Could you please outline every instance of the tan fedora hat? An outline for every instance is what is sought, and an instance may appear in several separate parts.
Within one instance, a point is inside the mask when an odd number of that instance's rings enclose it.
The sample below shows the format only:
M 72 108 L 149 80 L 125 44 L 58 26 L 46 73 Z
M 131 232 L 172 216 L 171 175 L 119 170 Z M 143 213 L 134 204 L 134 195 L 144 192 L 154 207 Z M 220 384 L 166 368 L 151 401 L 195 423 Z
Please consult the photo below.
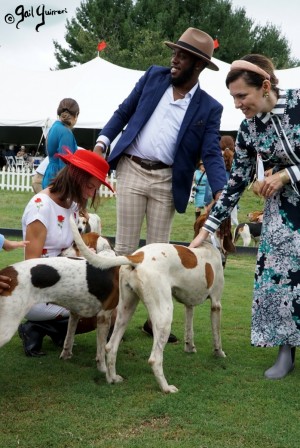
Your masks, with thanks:
M 214 43 L 212 37 L 206 33 L 198 29 L 190 27 L 185 31 L 176 43 L 168 42 L 169 41 L 164 42 L 167 46 L 173 49 L 178 48 L 188 52 L 204 60 L 208 63 L 207 68 L 217 71 L 220 69 L 210 60 L 213 54 L 214 48 Z

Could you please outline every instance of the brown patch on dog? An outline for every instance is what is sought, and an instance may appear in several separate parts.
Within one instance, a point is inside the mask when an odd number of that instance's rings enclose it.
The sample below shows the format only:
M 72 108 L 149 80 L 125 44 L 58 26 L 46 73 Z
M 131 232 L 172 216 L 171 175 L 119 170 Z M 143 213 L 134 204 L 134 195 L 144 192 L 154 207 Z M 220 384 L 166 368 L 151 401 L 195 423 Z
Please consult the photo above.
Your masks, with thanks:
M 84 242 L 88 247 L 94 249 L 96 252 L 98 238 L 101 236 L 96 232 L 90 232 L 88 233 L 82 234 L 81 236 Z
M 102 308 L 105 310 L 110 310 L 116 308 L 118 304 L 119 300 L 119 274 L 120 266 L 112 268 L 112 269 L 114 273 L 111 291 L 107 298 L 102 304 Z
M 214 281 L 214 273 L 211 264 L 207 263 L 205 265 L 205 275 L 207 283 L 207 289 L 209 289 L 212 285 Z
M 138 264 L 142 263 L 144 259 L 144 252 L 142 251 L 139 252 L 133 255 L 131 255 L 125 256 L 132 262 Z
M 9 282 L 10 286 L 10 288 L 8 289 L 2 290 L 4 291 L 0 294 L 3 296 L 10 296 L 18 284 L 18 274 L 14 267 L 12 266 L 8 266 L 0 271 L 0 274 L 4 276 L 9 277 L 11 281 Z
M 188 248 L 184 246 L 176 245 L 172 246 L 176 249 L 182 264 L 186 269 L 192 269 L 196 267 L 197 265 L 197 258 L 195 254 Z

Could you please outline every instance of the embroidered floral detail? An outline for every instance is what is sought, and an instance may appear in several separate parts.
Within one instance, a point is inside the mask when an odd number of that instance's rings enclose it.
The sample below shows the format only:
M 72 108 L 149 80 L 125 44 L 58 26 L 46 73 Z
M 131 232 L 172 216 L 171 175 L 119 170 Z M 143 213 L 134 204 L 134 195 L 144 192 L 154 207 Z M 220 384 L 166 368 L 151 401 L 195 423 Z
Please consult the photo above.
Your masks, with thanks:
M 37 197 L 34 201 L 36 205 L 38 210 L 44 205 L 42 199 L 39 197 Z
M 49 257 L 48 252 L 48 250 L 44 248 L 43 247 L 41 258 L 44 258 Z
M 65 217 L 61 215 L 59 215 L 57 216 L 58 226 L 62 229 L 64 221 L 65 221 Z

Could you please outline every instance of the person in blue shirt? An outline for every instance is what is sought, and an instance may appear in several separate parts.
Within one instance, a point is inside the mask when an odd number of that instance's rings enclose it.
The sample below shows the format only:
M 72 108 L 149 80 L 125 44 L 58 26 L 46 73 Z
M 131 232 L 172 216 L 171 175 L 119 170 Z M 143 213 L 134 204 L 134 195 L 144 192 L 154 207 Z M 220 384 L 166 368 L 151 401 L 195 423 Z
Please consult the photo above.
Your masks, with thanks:
M 194 183 L 193 190 L 195 193 L 194 203 L 195 207 L 195 215 L 196 219 L 200 216 L 202 208 L 203 209 L 204 209 L 205 203 L 205 197 L 207 181 L 207 176 L 205 170 L 204 165 L 202 161 L 200 161 L 198 166 L 195 172 L 194 179 Z
M 64 154 L 66 148 L 73 153 L 77 150 L 77 143 L 72 130 L 76 123 L 80 111 L 78 103 L 73 98 L 66 98 L 60 101 L 57 111 L 58 118 L 51 127 L 47 136 L 46 145 L 46 149 L 49 159 L 49 163 L 44 174 L 42 185 L 43 189 L 46 188 L 60 170 L 66 166 L 60 158 L 56 157 L 56 154 Z

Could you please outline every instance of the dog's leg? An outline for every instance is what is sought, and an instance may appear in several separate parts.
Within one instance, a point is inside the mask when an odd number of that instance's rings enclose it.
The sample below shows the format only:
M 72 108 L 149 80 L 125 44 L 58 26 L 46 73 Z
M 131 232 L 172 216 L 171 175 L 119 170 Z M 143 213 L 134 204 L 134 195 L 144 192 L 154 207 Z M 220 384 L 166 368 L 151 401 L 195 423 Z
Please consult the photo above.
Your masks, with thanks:
M 30 306 L 20 303 L 19 297 L 14 297 L 1 295 L 0 300 L 0 347 L 1 347 L 8 343 L 17 331 L 18 327 Z M 23 301 L 28 300 L 24 296 Z
M 221 338 L 221 314 L 222 310 L 221 303 L 220 289 L 218 287 L 218 291 L 212 291 L 210 295 L 211 301 L 211 321 L 213 338 L 214 352 L 215 356 L 222 357 L 226 357 L 226 356 L 222 349 Z
M 108 334 L 110 326 L 112 310 L 101 310 L 97 315 L 97 352 L 96 356 L 97 368 L 100 372 L 106 373 L 107 369 L 106 365 L 105 352 L 105 348 Z
M 117 310 L 117 317 L 115 322 L 114 329 L 109 341 L 106 346 L 105 349 L 107 353 L 107 367 L 106 378 L 108 383 L 117 383 L 123 381 L 122 377 L 116 373 L 116 361 L 118 348 L 128 324 L 136 308 L 139 301 L 139 297 L 135 293 L 128 284 L 126 280 L 126 275 L 130 272 L 130 268 L 125 267 L 121 268 L 120 281 L 120 291 L 119 302 Z
M 151 366 L 156 379 L 162 391 L 166 393 L 174 393 L 179 390 L 173 385 L 169 385 L 165 377 L 163 369 L 163 352 L 170 333 L 173 315 L 173 303 L 170 285 L 165 284 L 164 279 L 158 280 L 156 276 L 150 279 L 147 285 L 143 283 L 144 288 L 142 296 L 145 305 L 148 311 L 150 319 L 152 323 L 153 337 L 153 341 L 152 350 L 148 362 Z
M 72 358 L 73 355 L 72 350 L 74 343 L 74 338 L 78 322 L 80 317 L 77 314 L 70 312 L 70 317 L 69 317 L 67 333 L 65 339 L 63 347 L 63 349 L 60 355 L 60 359 L 64 359 L 64 360 Z
M 196 348 L 194 344 L 194 340 L 193 321 L 194 307 L 192 306 L 185 306 L 185 344 L 184 351 L 190 353 L 195 353 L 197 352 Z

